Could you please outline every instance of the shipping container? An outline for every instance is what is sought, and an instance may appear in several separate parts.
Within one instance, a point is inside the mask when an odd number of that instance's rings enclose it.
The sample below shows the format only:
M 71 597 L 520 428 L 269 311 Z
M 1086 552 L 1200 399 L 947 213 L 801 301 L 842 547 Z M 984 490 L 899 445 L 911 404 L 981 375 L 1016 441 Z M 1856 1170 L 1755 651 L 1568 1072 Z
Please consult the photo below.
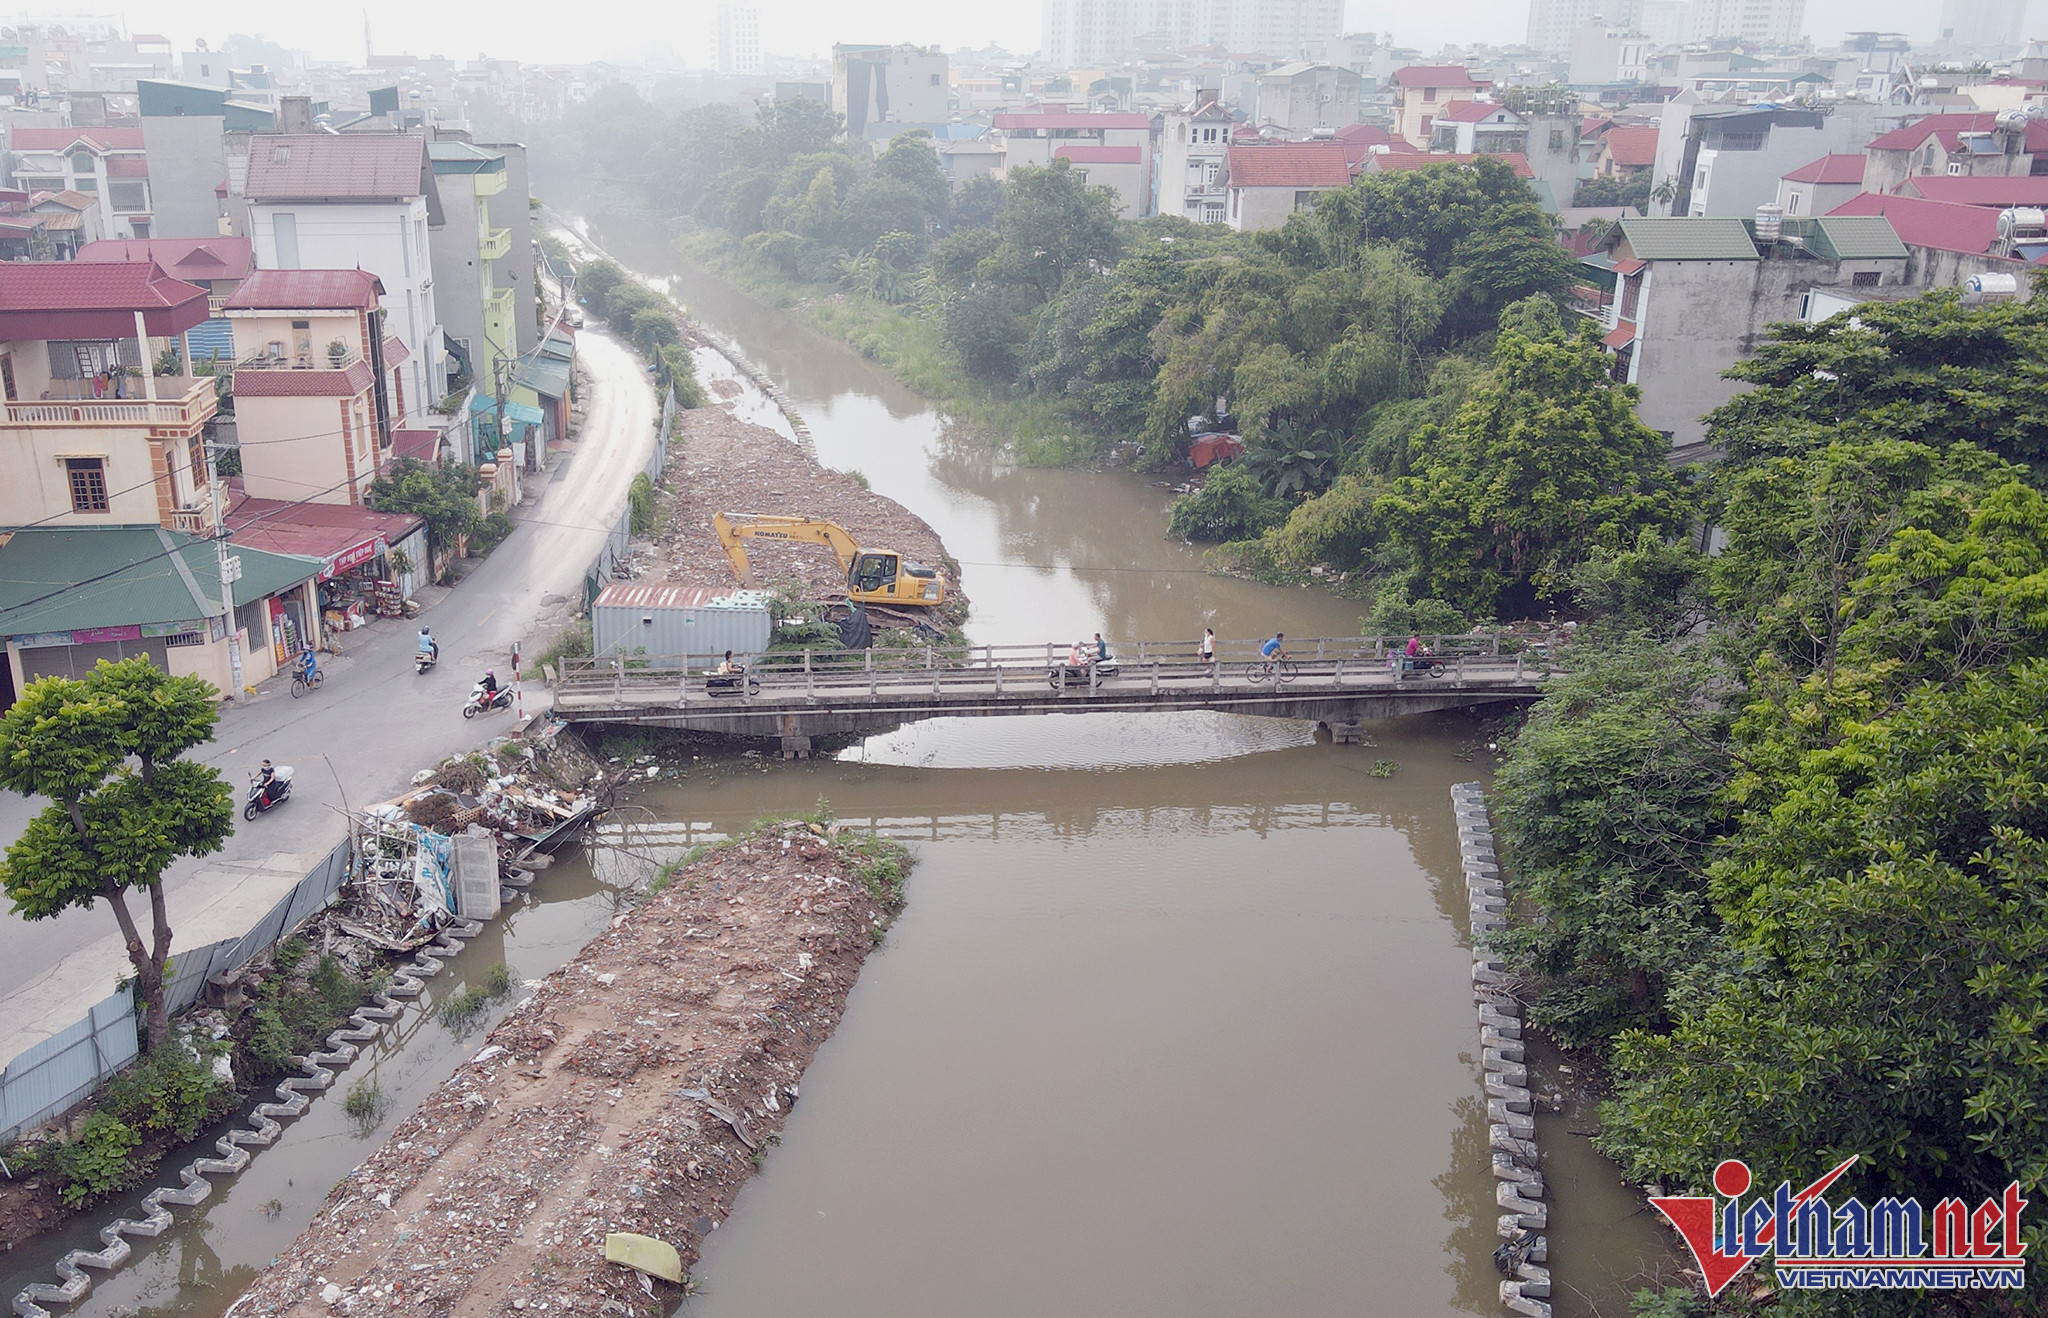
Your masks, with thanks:
M 619 657 L 696 665 L 715 664 L 728 648 L 737 657 L 758 655 L 767 649 L 772 623 L 768 591 L 624 582 L 605 586 L 591 607 L 594 654 L 600 659 Z

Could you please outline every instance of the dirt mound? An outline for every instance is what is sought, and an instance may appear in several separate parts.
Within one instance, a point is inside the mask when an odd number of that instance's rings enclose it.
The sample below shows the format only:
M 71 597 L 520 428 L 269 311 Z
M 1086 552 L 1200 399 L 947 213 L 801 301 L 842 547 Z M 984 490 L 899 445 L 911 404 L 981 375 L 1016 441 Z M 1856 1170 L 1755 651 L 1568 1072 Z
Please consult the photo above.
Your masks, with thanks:
M 899 504 L 871 491 L 852 475 L 827 469 L 801 447 L 771 430 L 738 420 L 716 406 L 680 412 L 680 437 L 671 447 L 659 499 L 662 530 L 656 535 L 656 563 L 646 578 L 688 585 L 724 586 L 736 582 L 732 567 L 713 530 L 711 517 L 718 512 L 786 513 L 820 517 L 846 528 L 862 546 L 892 549 L 917 562 L 942 568 L 950 599 L 958 598 L 959 576 L 933 528 Z M 756 584 L 769 588 L 795 577 L 808 599 L 836 599 L 844 597 L 845 576 L 829 547 L 756 540 L 746 545 Z
M 607 1232 L 635 1231 L 673 1243 L 689 1267 L 702 1237 L 722 1219 L 796 1100 L 801 1073 L 837 1022 L 859 966 L 894 908 L 895 887 L 863 882 L 873 859 L 793 822 L 775 826 L 702 860 L 548 978 L 367 1162 L 339 1184 L 314 1222 L 229 1311 L 231 1318 L 530 1314 L 655 1318 L 675 1306 L 679 1289 L 603 1261 Z

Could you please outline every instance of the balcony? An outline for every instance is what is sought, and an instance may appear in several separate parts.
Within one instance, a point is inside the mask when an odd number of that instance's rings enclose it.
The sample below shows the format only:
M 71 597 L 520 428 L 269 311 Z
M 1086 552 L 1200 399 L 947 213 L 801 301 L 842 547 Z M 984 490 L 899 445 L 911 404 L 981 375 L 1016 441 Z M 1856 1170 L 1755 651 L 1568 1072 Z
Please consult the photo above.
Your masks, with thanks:
M 267 354 L 260 354 L 238 361 L 233 368 L 236 372 L 261 370 L 332 371 L 345 370 L 361 359 L 361 355 L 352 348 L 337 361 L 323 350 L 288 356 Z
M 507 329 L 512 325 L 516 307 L 514 290 L 509 287 L 495 290 L 484 298 L 484 315 L 488 326 L 494 322 L 502 328 L 499 337 L 503 338 L 503 329 Z
M 479 255 L 483 260 L 496 260 L 507 256 L 511 248 L 511 235 L 508 229 L 500 228 L 486 231 L 480 244 Z
M 475 181 L 475 195 L 479 197 L 493 196 L 503 192 L 507 185 L 507 173 L 502 169 L 494 171 L 478 173 L 472 176 Z
M 155 378 L 156 402 L 143 397 L 93 398 L 91 381 L 53 380 L 44 397 L 36 400 L 6 400 L 6 425 L 16 427 L 170 427 L 194 431 L 216 414 L 218 403 L 215 377 L 162 376 Z M 140 379 L 130 379 L 126 387 L 137 395 L 143 391 Z

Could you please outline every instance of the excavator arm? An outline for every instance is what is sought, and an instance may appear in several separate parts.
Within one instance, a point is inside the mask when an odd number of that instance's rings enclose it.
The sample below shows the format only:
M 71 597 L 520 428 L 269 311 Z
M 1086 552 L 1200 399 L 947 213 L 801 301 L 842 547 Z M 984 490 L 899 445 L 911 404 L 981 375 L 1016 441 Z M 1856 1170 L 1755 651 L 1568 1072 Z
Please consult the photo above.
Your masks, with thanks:
M 753 585 L 744 542 L 750 538 L 758 538 L 822 544 L 832 549 L 844 570 L 851 570 L 858 551 L 857 543 L 843 528 L 821 519 L 792 515 L 720 512 L 714 515 L 713 527 L 742 585 Z

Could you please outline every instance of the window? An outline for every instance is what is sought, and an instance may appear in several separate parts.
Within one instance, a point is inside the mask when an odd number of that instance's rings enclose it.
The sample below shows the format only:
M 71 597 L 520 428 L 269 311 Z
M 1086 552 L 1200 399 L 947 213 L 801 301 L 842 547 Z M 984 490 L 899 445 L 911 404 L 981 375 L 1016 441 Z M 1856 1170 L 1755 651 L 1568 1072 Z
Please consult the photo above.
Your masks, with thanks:
M 1424 89 L 1424 96 L 1423 98 L 1425 103 L 1434 103 L 1436 99 L 1436 93 L 1437 89 L 1432 87 Z
M 203 437 L 195 435 L 188 442 L 188 458 L 192 474 L 192 482 L 195 488 L 204 482 L 206 474 L 206 464 Z
M 1873 271 L 1860 271 L 1852 273 L 1852 287 L 1874 287 L 1879 285 L 1881 280 L 1881 272 Z
M 1294 194 L 1293 208 L 1297 211 L 1305 210 L 1313 208 L 1319 195 L 1317 191 L 1307 190 L 1297 190 Z
M 101 513 L 109 511 L 110 506 L 103 458 L 78 459 L 65 459 L 65 463 L 74 513 Z
M 300 258 L 295 213 L 275 213 L 272 218 L 272 224 L 278 269 L 300 269 Z
M 1561 151 L 1565 149 L 1565 137 L 1563 129 L 1552 129 L 1549 135 L 1549 150 L 1554 151 Z
M 414 252 L 410 237 L 408 220 L 401 216 L 397 221 L 400 233 L 404 274 L 409 277 L 414 273 Z
M 138 179 L 114 179 L 109 182 L 108 196 L 112 211 L 123 213 L 145 211 L 149 209 L 146 180 Z
M 289 144 L 277 144 L 272 147 L 272 164 L 276 166 L 283 166 L 290 164 L 292 148 Z
M 74 174 L 85 176 L 91 176 L 96 174 L 95 156 L 90 152 L 85 151 L 79 151 L 72 154 L 70 158 L 70 167 Z
M 1786 215 L 1799 215 L 1803 197 L 1801 193 L 1794 191 L 1788 194 L 1785 211 Z
M 146 239 L 150 238 L 151 221 L 143 219 L 136 219 L 131 221 L 130 225 L 133 235 L 137 239 Z
M 935 87 L 941 85 L 941 75 L 934 73 L 929 76 L 929 85 Z
M 1965 171 L 1965 163 L 1961 161 L 1955 161 L 1947 163 L 1947 171 L 1948 175 L 1955 176 L 1963 175 Z
M 18 396 L 11 354 L 0 353 L 0 387 L 4 387 L 4 395 L 7 400 L 15 400 Z

